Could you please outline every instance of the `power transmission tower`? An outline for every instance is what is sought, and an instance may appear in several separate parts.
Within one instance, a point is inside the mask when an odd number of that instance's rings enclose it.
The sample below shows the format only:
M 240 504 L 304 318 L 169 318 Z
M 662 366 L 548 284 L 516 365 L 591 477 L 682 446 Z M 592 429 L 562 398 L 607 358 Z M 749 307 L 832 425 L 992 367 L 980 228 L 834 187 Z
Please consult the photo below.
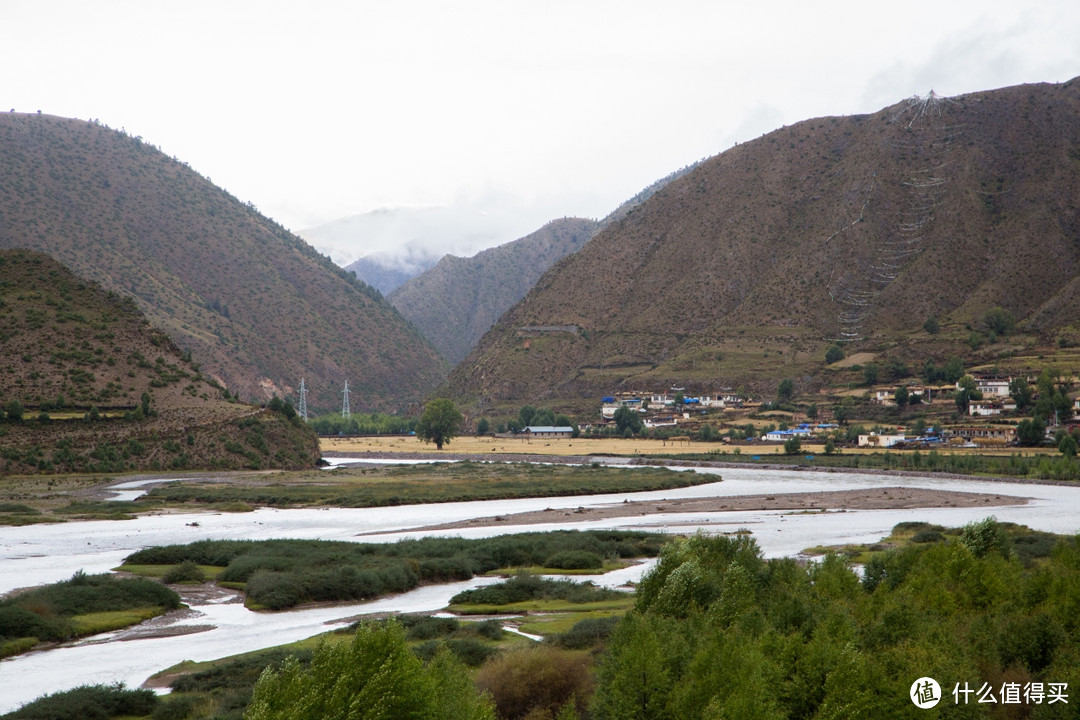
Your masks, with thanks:
M 347 419 L 351 417 L 348 382 L 345 380 L 343 395 L 342 417 Z
M 301 418 L 306 421 L 308 420 L 307 402 L 306 398 L 307 392 L 304 379 L 302 377 L 299 392 L 299 406 L 298 413 Z

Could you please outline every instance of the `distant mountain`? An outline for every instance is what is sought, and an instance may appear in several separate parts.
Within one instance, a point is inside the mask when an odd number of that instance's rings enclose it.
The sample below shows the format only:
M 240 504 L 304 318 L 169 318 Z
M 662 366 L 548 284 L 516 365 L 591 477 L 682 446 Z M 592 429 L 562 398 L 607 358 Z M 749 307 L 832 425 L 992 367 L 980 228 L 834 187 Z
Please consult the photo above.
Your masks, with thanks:
M 401 280 L 401 287 L 389 294 L 388 300 L 421 330 L 451 364 L 459 362 L 504 313 L 524 296 L 545 270 L 564 257 L 577 251 L 597 232 L 623 217 L 669 182 L 692 170 L 693 165 L 677 171 L 655 182 L 625 202 L 600 221 L 569 218 L 553 221 L 534 233 L 465 258 L 446 254 L 435 266 L 412 278 Z M 365 258 L 349 266 L 363 279 L 379 276 L 373 266 L 360 267 Z M 394 270 L 383 268 L 389 274 Z
M 794 377 L 802 388 L 825 382 L 823 353 L 832 344 L 921 367 L 924 360 L 958 353 L 970 363 L 1001 362 L 1040 343 L 1068 345 L 1080 329 L 1080 79 L 1060 85 L 1028 85 L 952 98 L 911 98 L 871 115 L 817 118 L 786 127 L 703 162 L 593 237 L 582 249 L 551 268 L 456 367 L 443 391 L 489 408 L 531 402 L 587 403 L 613 391 L 681 386 L 701 390 L 740 385 L 771 395 L 779 378 Z M 986 320 L 988 311 L 999 307 L 1016 319 L 1018 338 L 1001 338 Z M 935 335 L 922 328 L 930 316 L 941 324 Z
M 0 114 L 0 248 L 32 248 L 51 254 L 82 277 L 134 299 L 153 324 L 165 330 L 179 347 L 191 351 L 203 362 L 204 372 L 247 400 L 264 401 L 276 394 L 296 401 L 300 380 L 305 380 L 311 410 L 340 408 L 342 386 L 349 381 L 353 410 L 401 408 L 423 397 L 441 381 L 447 368 L 434 349 L 375 292 L 295 236 L 188 168 L 137 138 L 91 123 L 48 116 L 5 113 Z
M 0 356 L 7 362 L 0 395 L 0 474 L 47 472 L 120 472 L 124 470 L 278 468 L 312 467 L 319 456 L 317 439 L 307 426 L 278 413 L 235 402 L 188 354 L 180 351 L 168 336 L 150 325 L 130 298 L 102 290 L 97 284 L 80 279 L 47 255 L 25 250 L 0 250 Z
M 515 236 L 508 231 L 521 221 L 504 213 L 485 211 L 467 204 L 455 205 L 405 206 L 383 208 L 342 218 L 316 227 L 301 230 L 299 234 L 318 249 L 331 257 L 339 264 L 355 272 L 360 279 L 388 294 L 402 282 L 431 268 L 446 253 L 469 255 L 481 249 L 493 246 Z
M 375 252 L 367 255 L 346 266 L 346 270 L 352 272 L 362 281 L 377 288 L 387 296 L 404 283 L 435 266 L 440 258 L 440 253 L 414 246 L 404 248 L 397 253 L 385 252 Z
M 469 259 L 445 255 L 434 268 L 408 281 L 388 296 L 388 300 L 427 337 L 451 364 L 460 361 L 503 313 L 523 296 L 547 268 L 560 259 L 580 249 L 598 225 L 596 221 L 572 218 L 553 221 L 534 233 L 512 242 L 482 251 Z

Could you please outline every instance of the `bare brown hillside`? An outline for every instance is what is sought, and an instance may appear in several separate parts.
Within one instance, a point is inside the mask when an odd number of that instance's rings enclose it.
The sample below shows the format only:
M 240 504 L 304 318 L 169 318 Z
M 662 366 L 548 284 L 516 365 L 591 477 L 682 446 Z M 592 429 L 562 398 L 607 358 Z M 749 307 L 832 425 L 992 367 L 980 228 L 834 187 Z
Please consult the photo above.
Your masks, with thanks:
M 676 384 L 705 389 L 724 384 L 773 389 L 778 378 L 792 376 L 804 387 L 821 382 L 824 349 L 838 341 L 850 352 L 888 353 L 911 363 L 960 352 L 973 360 L 1008 356 L 1015 338 L 1000 338 L 975 352 L 966 343 L 989 309 L 1000 306 L 1014 315 L 1026 343 L 1076 336 L 1080 304 L 1080 79 L 1060 85 L 1027 85 L 951 98 L 912 98 L 870 115 L 812 119 L 774 132 L 707 160 L 594 237 L 582 250 L 548 271 L 523 301 L 510 310 L 450 376 L 448 391 L 483 405 L 594 397 L 617 390 Z M 934 315 L 942 331 L 931 336 L 921 326 Z
M 447 367 L 435 351 L 382 297 L 295 236 L 187 167 L 138 138 L 92 123 L 49 116 L 0 113 L 0 248 L 30 248 L 51 254 L 80 276 L 133 299 L 154 325 L 165 330 L 177 345 L 201 358 L 206 372 L 245 399 L 264 401 L 275 395 L 294 398 L 301 378 L 305 378 L 312 410 L 340 408 L 343 383 L 349 381 L 353 408 L 397 409 L 421 398 L 442 380 Z
M 304 423 L 289 420 L 286 414 L 236 402 L 189 354 L 181 351 L 166 334 L 150 325 L 131 300 L 79 278 L 45 254 L 21 250 L 0 250 L 0 445 L 0 474 L 38 472 L 114 472 L 153 469 L 311 467 L 319 455 L 317 439 Z

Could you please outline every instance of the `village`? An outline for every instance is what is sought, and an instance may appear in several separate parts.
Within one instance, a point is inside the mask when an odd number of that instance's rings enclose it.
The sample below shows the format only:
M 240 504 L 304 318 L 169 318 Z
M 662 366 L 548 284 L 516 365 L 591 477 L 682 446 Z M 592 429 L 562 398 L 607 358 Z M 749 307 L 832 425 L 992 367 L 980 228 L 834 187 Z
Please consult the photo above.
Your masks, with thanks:
M 921 385 L 880 385 L 867 389 L 801 398 L 798 403 L 780 393 L 774 401 L 727 389 L 715 393 L 696 395 L 676 386 L 661 392 L 623 392 L 601 397 L 599 419 L 580 428 L 582 434 L 632 434 L 677 441 L 710 440 L 735 444 L 784 445 L 794 439 L 809 443 L 825 443 L 837 449 L 848 447 L 902 450 L 945 446 L 999 448 L 1020 445 L 1058 444 L 1063 434 L 1080 434 L 1080 398 L 1071 395 L 1073 379 L 1047 385 L 1045 379 L 996 375 L 966 375 L 953 384 Z M 526 428 L 530 431 L 570 432 L 571 428 Z

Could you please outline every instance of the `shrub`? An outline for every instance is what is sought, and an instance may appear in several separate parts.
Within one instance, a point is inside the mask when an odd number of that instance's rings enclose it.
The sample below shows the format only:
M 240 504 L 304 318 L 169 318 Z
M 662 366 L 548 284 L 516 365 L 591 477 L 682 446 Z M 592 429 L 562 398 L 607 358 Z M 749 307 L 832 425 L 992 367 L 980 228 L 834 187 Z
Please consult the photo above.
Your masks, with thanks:
M 545 645 L 505 653 L 489 662 L 480 669 L 476 677 L 476 683 L 480 689 L 491 694 L 499 717 L 505 720 L 519 720 L 534 713 L 539 717 L 551 717 L 568 703 L 576 702 L 578 712 L 582 714 L 594 688 L 589 656 Z
M 192 582 L 201 583 L 205 581 L 205 574 L 200 566 L 189 560 L 172 567 L 162 577 L 163 582 L 170 584 L 185 582 Z
M 544 567 L 569 570 L 584 569 L 599 569 L 603 567 L 603 560 L 598 554 L 582 550 L 575 551 L 564 551 L 556 553 L 547 558 L 544 563 Z
M 565 633 L 548 637 L 546 641 L 566 649 L 584 649 L 592 647 L 607 640 L 618 621 L 619 617 L 608 617 L 604 618 L 587 618 L 578 622 Z

